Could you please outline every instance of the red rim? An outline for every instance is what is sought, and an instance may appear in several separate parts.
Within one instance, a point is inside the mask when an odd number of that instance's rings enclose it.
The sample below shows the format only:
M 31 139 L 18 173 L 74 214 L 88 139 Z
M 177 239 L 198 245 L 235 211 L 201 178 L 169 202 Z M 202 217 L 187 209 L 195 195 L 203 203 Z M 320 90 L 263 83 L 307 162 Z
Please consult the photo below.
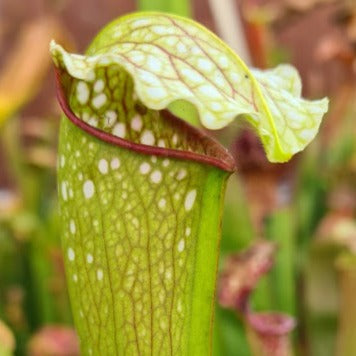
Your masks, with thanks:
M 228 172 L 234 172 L 236 169 L 235 161 L 228 151 L 219 143 L 207 134 L 175 116 L 167 110 L 161 110 L 162 115 L 174 125 L 178 127 L 182 130 L 187 131 L 197 140 L 209 140 L 209 142 L 215 150 L 218 156 L 211 156 L 189 151 L 152 146 L 135 143 L 110 134 L 106 132 L 89 125 L 75 115 L 69 106 L 62 84 L 60 71 L 55 66 L 55 71 L 57 94 L 58 101 L 64 113 L 71 122 L 89 134 L 106 142 L 117 146 L 135 151 L 143 154 L 161 156 L 194 161 L 214 166 Z

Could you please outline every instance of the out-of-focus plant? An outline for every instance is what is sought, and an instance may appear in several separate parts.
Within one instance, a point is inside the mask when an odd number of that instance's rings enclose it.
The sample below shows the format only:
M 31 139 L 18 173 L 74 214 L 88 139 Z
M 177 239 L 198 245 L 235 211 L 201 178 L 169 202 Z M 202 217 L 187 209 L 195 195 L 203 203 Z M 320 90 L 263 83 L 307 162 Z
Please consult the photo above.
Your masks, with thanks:
M 0 356 L 11 356 L 15 348 L 15 339 L 10 329 L 1 321 L 0 322 Z
M 27 350 L 29 356 L 51 356 L 55 355 L 62 356 L 79 356 L 79 346 L 77 337 L 74 330 L 70 328 L 57 325 L 47 325 L 35 333 L 32 337 L 28 345 Z
M 0 137 L 4 161 L 1 170 L 2 179 L 9 182 L 0 190 L 0 316 L 12 329 L 16 338 L 16 354 L 25 354 L 26 343 L 32 332 L 40 326 L 48 322 L 71 322 L 66 292 L 64 285 L 64 275 L 58 237 L 58 230 L 56 221 L 54 171 L 56 157 L 55 150 L 56 121 L 30 117 L 20 117 L 21 108 L 34 98 L 40 89 L 50 68 L 50 59 L 48 55 L 48 40 L 54 36 L 59 36 L 65 43 L 69 43 L 66 32 L 57 20 L 49 16 L 39 18 L 19 28 L 19 37 L 10 49 L 0 75 Z
M 50 59 L 48 56 L 48 42 L 54 35 L 60 39 L 65 38 L 63 29 L 59 23 L 54 18 L 46 17 L 42 17 L 27 25 L 23 28 L 18 39 L 0 72 L 0 128 L 6 119 L 14 115 L 19 108 L 35 96 L 41 86 L 42 81 L 50 66 Z M 23 65 L 24 58 L 26 58 L 26 65 Z
M 242 318 L 244 322 L 251 350 L 253 355 L 274 356 L 285 356 L 292 355 L 292 349 L 289 336 L 295 325 L 295 322 L 293 318 L 281 313 L 271 312 L 252 312 L 250 306 L 250 295 L 253 291 L 263 275 L 267 274 L 272 267 L 274 263 L 276 247 L 273 243 L 265 241 L 261 241 L 255 243 L 244 251 L 234 255 L 229 256 L 226 260 L 220 277 L 218 297 L 219 301 L 222 306 L 234 309 Z

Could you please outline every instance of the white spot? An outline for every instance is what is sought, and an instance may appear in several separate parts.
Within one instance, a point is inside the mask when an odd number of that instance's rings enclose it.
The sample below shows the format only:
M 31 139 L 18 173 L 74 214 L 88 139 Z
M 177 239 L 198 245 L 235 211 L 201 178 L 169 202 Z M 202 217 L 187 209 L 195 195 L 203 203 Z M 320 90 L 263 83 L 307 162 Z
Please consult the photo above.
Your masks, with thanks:
M 185 243 L 184 239 L 181 239 L 178 244 L 178 252 L 182 252 L 183 251 L 185 247 Z
M 135 62 L 136 65 L 140 65 L 141 64 L 145 61 L 145 57 L 144 54 L 138 51 L 133 51 L 130 53 L 130 57 L 133 62 Z
M 191 49 L 191 53 L 194 54 L 199 54 L 201 53 L 201 49 L 197 46 L 195 45 L 190 48 Z
M 162 62 L 155 57 L 153 56 L 149 56 L 146 63 L 149 69 L 154 72 L 160 72 L 162 67 Z
M 70 231 L 72 234 L 75 234 L 76 230 L 76 226 L 74 220 L 70 220 L 70 225 L 69 223 Z
M 88 252 L 87 257 L 86 259 L 88 264 L 91 264 L 93 261 L 93 255 L 89 253 Z
M 181 71 L 185 78 L 189 80 L 187 81 L 192 81 L 196 83 L 202 82 L 204 80 L 202 76 L 200 74 L 193 70 L 188 68 L 183 68 Z
M 226 85 L 226 82 L 220 71 L 219 72 L 215 72 L 215 74 L 213 80 L 216 83 L 214 84 L 221 87 Z
M 154 100 L 160 100 L 166 97 L 167 95 L 166 91 L 164 88 L 160 87 L 148 87 L 146 90 L 147 93 L 150 98 Z
M 138 72 L 140 79 L 145 83 L 147 92 L 149 92 L 150 87 L 151 88 L 155 88 L 154 89 L 161 86 L 162 84 L 159 78 L 154 74 L 150 72 L 146 71 L 142 71 Z
M 165 320 L 161 320 L 160 322 L 160 326 L 162 330 L 166 330 L 167 328 L 167 324 Z
M 133 24 L 134 27 L 139 27 L 147 25 L 151 23 L 149 19 L 141 19 L 134 21 Z
M 240 81 L 241 81 L 242 77 L 240 76 L 242 75 L 235 72 L 231 72 L 233 73 L 230 73 L 230 76 L 232 80 L 236 83 Z
M 221 96 L 219 92 L 216 88 L 211 85 L 203 85 L 198 88 L 199 92 L 205 96 L 212 99 L 219 99 Z
M 100 159 L 98 164 L 98 168 L 100 172 L 100 173 L 105 174 L 109 173 L 108 172 L 108 164 L 107 160 L 103 159 Z
M 173 46 L 175 45 L 177 41 L 175 37 L 166 37 L 165 42 L 166 43 L 168 44 L 166 45 Z
M 69 192 L 69 197 L 72 198 L 73 198 L 74 194 L 73 190 L 70 188 L 68 194 Z
M 170 34 L 170 29 L 164 26 L 163 26 L 155 25 L 157 26 L 152 26 L 151 29 L 154 33 L 161 35 L 168 34 Z
M 60 157 L 60 166 L 63 167 L 64 167 L 65 163 L 65 157 L 66 156 L 62 155 Z
M 158 144 L 158 146 L 164 148 L 165 146 L 165 141 L 163 139 L 159 139 Z
M 158 184 L 162 179 L 162 173 L 158 170 L 156 170 L 151 173 L 150 178 L 153 183 Z
M 201 57 L 198 61 L 198 66 L 201 70 L 210 71 L 213 67 L 213 66 L 212 62 L 206 59 L 202 58 Z
M 131 123 L 131 128 L 136 131 L 140 131 L 142 127 L 142 121 L 140 116 L 138 115 L 136 115 L 132 118 Z
M 105 126 L 108 127 L 112 127 L 116 121 L 117 117 L 117 116 L 116 112 L 112 110 L 108 110 L 105 114 Z
M 81 157 L 79 156 L 81 155 L 79 150 L 78 149 L 75 153 L 76 158 L 77 157 Z
M 97 127 L 98 125 L 98 119 L 95 117 L 91 117 L 88 121 L 88 123 L 90 126 Z
M 122 31 L 118 30 L 117 30 L 113 33 L 113 37 L 114 37 L 118 38 L 122 36 Z
M 66 201 L 68 199 L 67 190 L 67 182 L 65 181 L 63 181 L 61 185 L 61 191 L 63 200 Z
M 110 164 L 111 168 L 112 169 L 114 170 L 119 168 L 120 166 L 120 162 L 119 158 L 116 157 L 112 159 Z
M 311 140 L 315 134 L 315 131 L 312 129 L 305 129 L 301 131 L 300 132 L 299 136 L 303 139 L 307 141 L 307 140 Z
M 78 179 L 81 181 L 83 179 L 83 175 L 80 171 L 78 174 Z
M 93 88 L 95 92 L 99 93 L 100 92 L 104 89 L 104 81 L 101 79 L 100 79 L 96 81 Z
M 87 121 L 89 118 L 89 114 L 88 112 L 84 112 L 81 117 L 84 121 Z M 82 143 L 85 143 L 86 142 L 86 138 L 84 136 L 82 139 Z
M 95 108 L 99 108 L 103 105 L 104 105 L 107 99 L 105 94 L 103 92 L 92 99 L 92 104 Z
M 155 141 L 155 139 L 153 133 L 149 130 L 145 130 L 141 136 L 140 140 L 142 144 L 149 145 L 153 145 Z
M 84 105 L 85 104 L 86 104 L 89 98 L 89 91 L 88 86 L 85 82 L 81 81 L 79 82 L 78 82 L 76 90 L 77 98 L 80 104 Z
M 145 175 L 146 174 L 150 171 L 151 167 L 149 163 L 145 162 L 144 162 L 140 165 L 140 169 L 139 167 L 141 174 Z
M 177 175 L 177 180 L 179 180 L 179 181 L 185 178 L 187 174 L 187 171 L 184 169 L 180 169 Z
M 67 255 L 68 255 L 68 259 L 71 261 L 74 261 L 75 257 L 75 253 L 73 249 L 72 248 L 68 248 Z
M 210 105 L 211 109 L 215 111 L 219 111 L 223 109 L 223 107 L 221 103 L 217 102 L 211 102 Z
M 191 228 L 189 227 L 187 227 L 185 231 L 185 234 L 186 236 L 190 236 L 191 232 Z
M 178 137 L 177 134 L 174 134 L 172 138 L 172 141 L 173 145 L 177 145 L 178 141 Z
M 167 270 L 165 274 L 166 279 L 170 280 L 171 278 L 172 280 L 172 272 L 169 270 Z
M 186 196 L 184 206 L 185 206 L 185 210 L 187 211 L 191 210 L 194 204 L 196 197 L 197 192 L 196 189 L 192 189 L 194 190 L 189 191 Z
M 137 228 L 139 226 L 139 222 L 138 218 L 134 217 L 132 220 L 132 224 Z
M 169 159 L 164 159 L 162 163 L 163 166 L 166 167 L 168 166 L 170 162 Z
M 126 128 L 125 124 L 121 123 L 119 123 L 115 125 L 113 129 L 113 135 L 118 136 L 116 137 L 124 138 L 126 133 Z
M 75 283 L 78 281 L 78 277 L 77 274 L 73 274 L 73 277 L 72 278 Z
M 209 128 L 215 127 L 216 120 L 216 116 L 214 115 L 210 112 L 205 112 L 204 120 L 204 124 L 206 128 L 211 127 Z M 253 115 L 251 115 L 252 120 L 253 119 Z
M 94 195 L 95 189 L 94 183 L 90 180 L 86 180 L 83 185 L 83 192 L 86 199 L 88 199 L 92 197 Z
M 100 282 L 103 278 L 103 270 L 102 269 L 98 269 L 97 272 L 97 278 Z
M 162 200 L 161 198 L 158 204 L 159 208 L 164 209 L 166 205 L 166 201 L 163 197 Z
M 186 44 L 185 46 L 182 42 L 178 42 L 177 46 L 176 47 L 177 51 L 181 53 L 186 53 L 187 51 L 187 49 Z
M 224 69 L 228 67 L 228 58 L 224 56 L 219 55 L 218 60 L 220 66 Z
M 157 161 L 157 157 L 153 155 L 152 157 L 151 155 L 151 159 L 152 163 L 156 163 Z

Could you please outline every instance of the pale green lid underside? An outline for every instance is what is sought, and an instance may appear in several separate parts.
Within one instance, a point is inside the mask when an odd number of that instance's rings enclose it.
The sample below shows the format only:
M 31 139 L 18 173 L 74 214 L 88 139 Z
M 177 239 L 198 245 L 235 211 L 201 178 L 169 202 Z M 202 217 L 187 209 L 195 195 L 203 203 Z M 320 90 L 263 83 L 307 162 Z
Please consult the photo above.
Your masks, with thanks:
M 328 99 L 324 99 L 312 101 L 301 98 L 301 81 L 296 69 L 289 65 L 281 65 L 271 70 L 264 71 L 253 69 L 249 70 L 239 57 L 224 43 L 205 28 L 191 20 L 171 15 L 155 13 L 135 13 L 121 18 L 111 23 L 99 34 L 90 48 L 88 56 L 70 54 L 54 42 L 51 43 L 51 52 L 55 62 L 62 61 L 71 76 L 87 81 L 91 81 L 93 70 L 96 66 L 117 64 L 121 66 L 133 77 L 136 92 L 139 98 L 148 108 L 158 110 L 166 108 L 171 103 L 178 100 L 183 100 L 191 103 L 197 108 L 201 122 L 207 129 L 222 129 L 240 115 L 244 116 L 256 130 L 264 146 L 269 160 L 273 162 L 287 161 L 294 154 L 302 150 L 315 137 L 324 114 L 328 108 Z

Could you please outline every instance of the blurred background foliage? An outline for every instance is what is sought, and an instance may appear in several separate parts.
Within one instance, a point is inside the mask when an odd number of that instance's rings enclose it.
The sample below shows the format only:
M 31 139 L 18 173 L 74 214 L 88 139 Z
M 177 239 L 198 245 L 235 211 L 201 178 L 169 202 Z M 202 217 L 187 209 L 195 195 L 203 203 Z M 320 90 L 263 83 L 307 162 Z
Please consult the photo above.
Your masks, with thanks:
M 293 63 L 300 72 L 304 83 L 303 94 L 309 98 L 329 96 L 331 100 L 330 111 L 323 123 L 320 134 L 310 147 L 287 164 L 273 165 L 267 162 L 260 144 L 249 128 L 238 120 L 227 129 L 215 133 L 219 140 L 229 147 L 236 157 L 239 174 L 230 179 L 226 200 L 222 234 L 221 278 L 219 283 L 214 332 L 214 355 L 233 356 L 262 355 L 258 348 L 266 339 L 289 340 L 284 354 L 320 356 L 336 355 L 351 356 L 356 354 L 356 186 L 356 6 L 355 0 L 107 0 L 100 1 L 67 0 L 0 0 L 0 355 L 78 355 L 78 345 L 72 325 L 60 246 L 55 174 L 57 137 L 60 111 L 56 103 L 53 77 L 48 52 L 48 43 L 52 37 L 72 50 L 82 52 L 99 29 L 109 21 L 121 15 L 138 9 L 167 11 L 194 18 L 222 37 L 249 65 L 265 68 L 287 61 Z M 275 334 L 260 329 L 251 315 L 264 316 L 260 312 L 283 312 L 283 317 L 296 322 L 296 326 Z M 274 246 L 267 253 L 260 249 L 261 240 Z M 276 351 L 267 351 L 265 355 L 277 355 Z M 267 319 L 270 326 L 278 320 Z

